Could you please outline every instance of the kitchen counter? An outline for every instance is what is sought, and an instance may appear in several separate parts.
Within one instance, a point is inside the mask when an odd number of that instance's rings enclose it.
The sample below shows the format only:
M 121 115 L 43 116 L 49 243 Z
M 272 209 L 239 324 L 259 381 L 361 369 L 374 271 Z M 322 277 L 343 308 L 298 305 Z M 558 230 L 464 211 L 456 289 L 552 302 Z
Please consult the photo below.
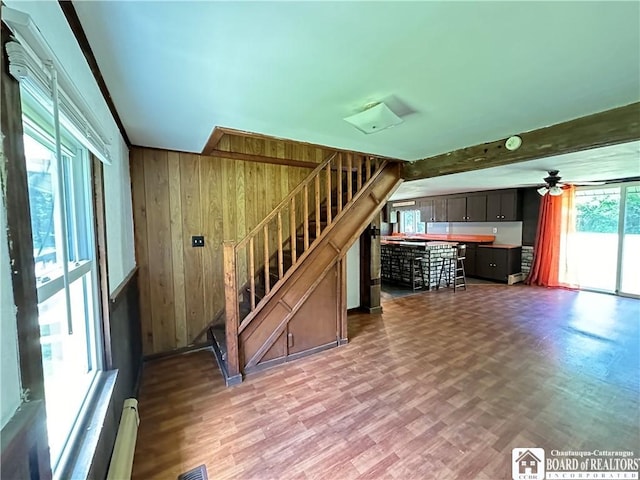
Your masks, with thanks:
M 458 242 L 429 241 L 427 242 L 414 241 L 392 240 L 388 240 L 383 237 L 381 240 L 381 245 L 413 247 L 419 247 L 430 248 L 439 247 L 454 246 L 458 244 Z
M 383 237 L 381 239 L 393 242 L 398 241 L 417 241 L 428 240 L 464 243 L 464 242 L 475 243 L 492 243 L 496 240 L 494 235 L 476 235 L 454 234 L 414 234 L 410 235 L 395 235 Z

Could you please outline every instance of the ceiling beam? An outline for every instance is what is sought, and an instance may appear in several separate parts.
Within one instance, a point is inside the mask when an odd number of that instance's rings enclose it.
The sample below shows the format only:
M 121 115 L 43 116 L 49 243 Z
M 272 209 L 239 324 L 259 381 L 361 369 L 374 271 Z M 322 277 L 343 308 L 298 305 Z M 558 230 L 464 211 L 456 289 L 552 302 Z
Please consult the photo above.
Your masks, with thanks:
M 516 150 L 510 151 L 505 148 L 505 139 L 469 147 L 417 161 L 403 164 L 402 177 L 406 180 L 414 180 L 482 169 L 564 154 L 633 141 L 640 139 L 640 102 L 520 134 L 522 145 Z
M 206 155 L 214 157 L 248 161 L 281 165 L 314 169 L 318 166 L 318 163 L 313 162 L 289 159 L 250 154 L 218 150 L 212 150 Z

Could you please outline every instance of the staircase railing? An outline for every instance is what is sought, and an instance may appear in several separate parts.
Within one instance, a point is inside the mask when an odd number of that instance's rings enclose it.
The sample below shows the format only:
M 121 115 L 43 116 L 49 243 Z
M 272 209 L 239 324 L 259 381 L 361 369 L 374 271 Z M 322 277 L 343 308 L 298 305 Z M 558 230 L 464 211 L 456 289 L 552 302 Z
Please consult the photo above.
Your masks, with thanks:
M 246 326 L 297 264 L 301 262 L 314 247 L 325 230 L 330 227 L 346 205 L 362 187 L 387 161 L 378 158 L 347 153 L 334 153 L 323 161 L 254 228 L 239 242 L 223 242 L 224 265 L 227 357 L 230 362 L 238 358 L 238 333 Z M 228 366 L 230 377 L 239 373 L 239 365 Z M 245 286 L 241 291 L 239 285 Z

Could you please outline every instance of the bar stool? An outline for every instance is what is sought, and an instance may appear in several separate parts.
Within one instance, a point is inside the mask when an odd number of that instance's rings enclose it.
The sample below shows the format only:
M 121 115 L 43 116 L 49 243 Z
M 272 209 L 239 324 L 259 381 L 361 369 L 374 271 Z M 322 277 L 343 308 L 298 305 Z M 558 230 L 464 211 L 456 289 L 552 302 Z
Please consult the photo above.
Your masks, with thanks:
M 446 274 L 446 286 L 448 287 L 453 284 L 454 293 L 459 288 L 464 288 L 466 291 L 466 275 L 464 267 L 464 261 L 466 257 L 466 244 L 454 246 L 452 257 L 443 257 L 436 290 L 440 287 L 442 280 L 443 273 Z
M 426 285 L 425 280 L 425 274 L 422 256 L 413 256 L 411 263 L 411 280 L 412 288 L 414 291 L 422 288 Z

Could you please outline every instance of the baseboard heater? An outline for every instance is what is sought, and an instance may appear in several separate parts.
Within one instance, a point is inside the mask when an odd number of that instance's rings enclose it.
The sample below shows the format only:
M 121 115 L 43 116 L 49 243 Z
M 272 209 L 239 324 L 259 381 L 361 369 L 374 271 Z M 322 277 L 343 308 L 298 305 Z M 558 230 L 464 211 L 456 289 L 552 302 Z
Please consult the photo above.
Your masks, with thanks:
M 138 401 L 134 398 L 125 400 L 113 451 L 107 476 L 107 480 L 117 480 L 130 479 L 131 475 L 139 422 L 138 407 Z

